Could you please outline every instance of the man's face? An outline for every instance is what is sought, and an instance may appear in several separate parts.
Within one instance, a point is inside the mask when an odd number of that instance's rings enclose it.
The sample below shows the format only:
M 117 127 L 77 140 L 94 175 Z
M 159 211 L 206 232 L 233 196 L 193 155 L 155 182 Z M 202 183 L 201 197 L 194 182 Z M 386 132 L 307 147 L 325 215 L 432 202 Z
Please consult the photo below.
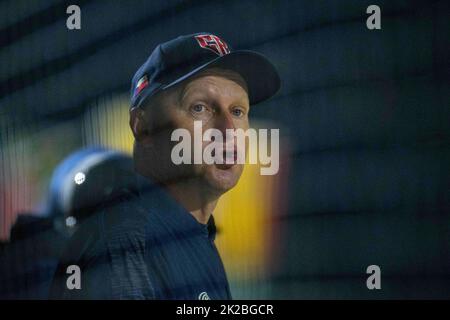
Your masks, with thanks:
M 170 141 L 169 133 L 180 127 L 189 131 L 193 142 L 194 132 L 194 121 L 202 121 L 202 133 L 211 128 L 219 129 L 222 133 L 223 139 L 224 162 L 226 157 L 236 157 L 236 142 L 231 148 L 226 143 L 226 129 L 240 129 L 247 130 L 249 126 L 249 99 L 243 81 L 236 73 L 230 77 L 212 73 L 208 73 L 192 80 L 183 87 L 181 91 L 173 91 L 167 99 L 164 108 L 160 111 L 163 113 L 165 132 L 162 137 L 166 142 L 160 141 L 160 143 L 169 144 L 164 147 L 160 145 L 163 149 L 168 150 L 168 146 L 173 147 L 177 142 Z M 182 177 L 190 177 L 221 193 L 225 192 L 235 186 L 238 181 L 243 170 L 243 164 L 205 164 L 202 160 L 202 164 L 182 164 L 176 168 L 172 166 L 172 170 L 179 172 Z M 212 142 L 203 142 L 202 149 L 203 149 Z M 164 152 L 167 158 L 169 152 Z M 174 177 L 174 171 L 169 175 Z M 194 146 L 192 144 L 192 153 Z

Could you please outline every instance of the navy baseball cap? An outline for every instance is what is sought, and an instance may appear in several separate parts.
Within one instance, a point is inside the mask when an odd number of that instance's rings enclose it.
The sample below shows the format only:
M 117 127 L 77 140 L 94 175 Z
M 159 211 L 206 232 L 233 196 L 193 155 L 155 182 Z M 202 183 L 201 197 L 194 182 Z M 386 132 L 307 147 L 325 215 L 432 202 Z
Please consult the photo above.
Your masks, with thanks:
M 131 108 L 138 107 L 147 99 L 159 92 L 169 88 L 208 68 L 217 67 L 231 70 L 240 74 L 247 83 L 249 99 L 251 105 L 261 102 L 273 96 L 279 90 L 281 81 L 277 71 L 273 64 L 263 55 L 253 51 L 245 50 L 234 50 L 223 40 L 217 36 L 206 32 L 181 36 L 157 46 L 144 64 L 138 70 L 132 79 L 131 94 Z

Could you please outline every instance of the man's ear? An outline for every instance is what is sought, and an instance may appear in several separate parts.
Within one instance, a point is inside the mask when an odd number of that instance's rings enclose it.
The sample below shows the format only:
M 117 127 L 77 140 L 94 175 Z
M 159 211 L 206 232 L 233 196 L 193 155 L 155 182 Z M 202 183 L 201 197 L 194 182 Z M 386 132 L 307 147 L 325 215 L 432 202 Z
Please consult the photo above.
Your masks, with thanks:
M 130 127 L 137 142 L 144 143 L 150 142 L 151 137 L 150 136 L 150 124 L 145 113 L 145 111 L 138 107 L 136 107 L 130 110 L 130 122 L 129 120 Z

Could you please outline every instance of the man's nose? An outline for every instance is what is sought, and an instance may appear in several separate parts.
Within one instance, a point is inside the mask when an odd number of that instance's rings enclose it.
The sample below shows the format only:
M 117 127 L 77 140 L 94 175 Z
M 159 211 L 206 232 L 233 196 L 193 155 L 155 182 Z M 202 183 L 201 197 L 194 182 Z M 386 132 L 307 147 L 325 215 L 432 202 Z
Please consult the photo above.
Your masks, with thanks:
M 233 129 L 234 131 L 235 127 L 234 120 L 231 114 L 227 112 L 220 112 L 215 119 L 214 127 L 219 130 L 220 130 L 224 137 L 226 137 L 227 131 L 227 129 Z

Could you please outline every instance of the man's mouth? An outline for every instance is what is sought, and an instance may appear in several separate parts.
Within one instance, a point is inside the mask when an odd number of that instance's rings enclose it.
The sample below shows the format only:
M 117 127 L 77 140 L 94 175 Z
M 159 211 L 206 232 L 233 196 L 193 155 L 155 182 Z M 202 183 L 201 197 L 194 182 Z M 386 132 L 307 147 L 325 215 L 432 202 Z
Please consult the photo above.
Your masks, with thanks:
M 225 170 L 230 168 L 237 164 L 238 157 L 238 153 L 236 148 L 225 149 L 225 147 L 222 152 L 222 163 L 215 163 L 216 166 L 220 169 Z M 212 152 L 212 156 L 215 157 L 216 156 L 215 151 L 217 150 L 213 150 Z
M 229 149 L 223 151 L 223 160 L 224 164 L 236 164 L 238 156 L 237 151 L 236 149 Z

